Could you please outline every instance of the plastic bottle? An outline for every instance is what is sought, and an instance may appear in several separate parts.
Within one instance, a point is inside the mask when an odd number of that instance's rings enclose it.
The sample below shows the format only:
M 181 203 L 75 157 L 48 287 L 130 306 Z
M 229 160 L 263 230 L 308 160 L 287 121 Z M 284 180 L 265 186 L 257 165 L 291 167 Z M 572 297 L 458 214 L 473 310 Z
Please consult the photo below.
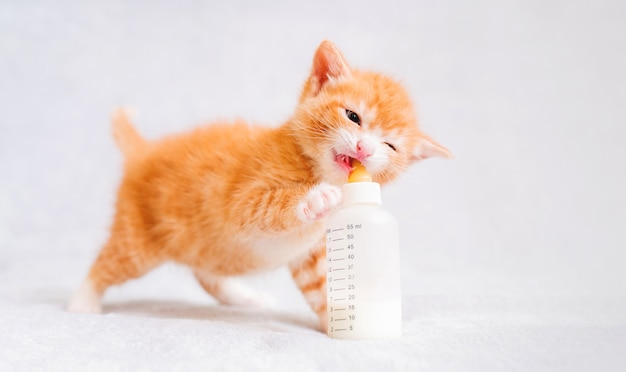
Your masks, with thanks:
M 402 332 L 402 321 L 398 230 L 395 218 L 381 207 L 380 185 L 374 182 L 361 164 L 354 160 L 352 164 L 354 168 L 347 183 L 342 188 L 343 198 L 341 206 L 330 219 L 326 231 L 327 259 L 327 277 L 328 335 L 333 338 L 352 339 L 367 339 L 400 337 Z

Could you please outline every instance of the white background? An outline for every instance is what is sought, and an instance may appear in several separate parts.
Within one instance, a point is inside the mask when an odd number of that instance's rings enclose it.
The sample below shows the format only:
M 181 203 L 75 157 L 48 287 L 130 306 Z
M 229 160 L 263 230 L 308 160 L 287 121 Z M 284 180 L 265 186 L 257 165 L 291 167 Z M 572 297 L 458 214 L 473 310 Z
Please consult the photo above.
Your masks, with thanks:
M 121 159 L 109 132 L 109 117 L 115 106 L 134 106 L 137 126 L 147 138 L 157 138 L 217 119 L 239 117 L 266 125 L 279 125 L 291 114 L 318 43 L 325 38 L 334 41 L 354 67 L 382 71 L 402 81 L 415 99 L 422 128 L 454 153 L 455 160 L 428 160 L 417 165 L 383 192 L 384 204 L 398 218 L 401 230 L 403 287 L 405 295 L 478 295 L 567 297 L 582 302 L 626 297 L 626 25 L 625 1 L 414 1 L 348 2 L 231 1 L 220 4 L 207 1 L 114 1 L 0 2 L 0 296 L 7 301 L 63 305 L 86 272 L 106 236 L 113 209 L 115 191 L 121 176 Z M 136 283 L 112 291 L 111 299 L 159 296 L 166 298 L 203 298 L 204 294 L 182 268 L 163 268 Z M 285 273 L 259 279 L 258 284 L 278 298 L 306 310 Z

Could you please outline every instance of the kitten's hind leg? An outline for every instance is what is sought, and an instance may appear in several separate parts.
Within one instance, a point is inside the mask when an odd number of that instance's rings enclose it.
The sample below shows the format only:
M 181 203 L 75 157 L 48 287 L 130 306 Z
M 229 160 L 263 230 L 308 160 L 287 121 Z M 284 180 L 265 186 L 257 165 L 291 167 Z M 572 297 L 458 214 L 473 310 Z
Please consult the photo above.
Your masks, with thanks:
M 141 276 L 157 265 L 159 263 L 154 259 L 150 259 L 144 254 L 140 254 L 137 249 L 126 245 L 119 245 L 113 235 L 92 266 L 88 275 L 77 291 L 67 307 L 67 310 L 72 312 L 101 313 L 101 300 L 106 290 L 111 286 L 121 284 L 127 281 Z
M 101 313 L 101 300 L 103 293 L 96 290 L 96 289 L 92 281 L 88 276 L 83 282 L 79 288 L 75 293 L 67 308 L 67 310 L 71 312 L 94 313 Z
M 270 307 L 275 303 L 271 297 L 261 293 L 258 293 L 249 288 L 235 278 L 231 277 L 217 276 L 201 270 L 195 270 L 194 273 L 203 289 L 211 295 L 222 304 L 226 305 L 241 306 L 264 307 Z

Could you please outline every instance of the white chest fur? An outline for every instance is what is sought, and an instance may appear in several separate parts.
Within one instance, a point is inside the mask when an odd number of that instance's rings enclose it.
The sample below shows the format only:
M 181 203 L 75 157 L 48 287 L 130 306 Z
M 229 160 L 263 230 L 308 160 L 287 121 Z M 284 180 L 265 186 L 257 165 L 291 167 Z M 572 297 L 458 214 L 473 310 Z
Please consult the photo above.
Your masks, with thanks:
M 268 235 L 249 241 L 248 244 L 253 253 L 261 262 L 265 263 L 265 268 L 274 268 L 284 265 L 314 248 L 318 245 L 323 243 L 323 224 L 319 222 L 304 231 L 288 232 L 273 236 Z

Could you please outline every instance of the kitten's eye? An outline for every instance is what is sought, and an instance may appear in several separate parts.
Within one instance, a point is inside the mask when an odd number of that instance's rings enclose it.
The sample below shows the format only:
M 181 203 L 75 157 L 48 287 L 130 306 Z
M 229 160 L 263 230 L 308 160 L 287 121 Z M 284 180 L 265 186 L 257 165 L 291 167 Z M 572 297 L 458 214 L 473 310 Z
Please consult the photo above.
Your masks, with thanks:
M 346 115 L 348 118 L 350 120 L 360 126 L 361 124 L 361 120 L 358 114 L 350 110 L 346 109 Z
M 386 145 L 390 147 L 393 151 L 397 151 L 396 147 L 390 143 L 386 142 L 385 143 Z

